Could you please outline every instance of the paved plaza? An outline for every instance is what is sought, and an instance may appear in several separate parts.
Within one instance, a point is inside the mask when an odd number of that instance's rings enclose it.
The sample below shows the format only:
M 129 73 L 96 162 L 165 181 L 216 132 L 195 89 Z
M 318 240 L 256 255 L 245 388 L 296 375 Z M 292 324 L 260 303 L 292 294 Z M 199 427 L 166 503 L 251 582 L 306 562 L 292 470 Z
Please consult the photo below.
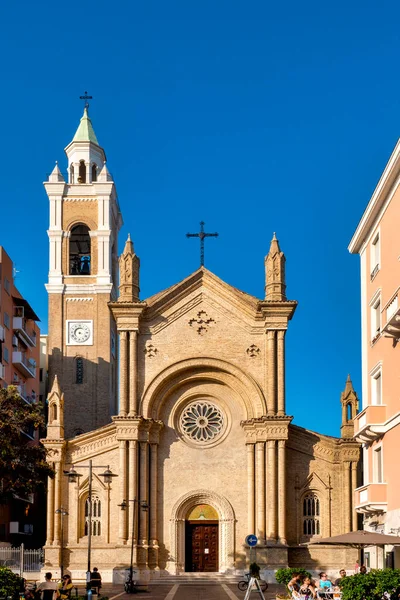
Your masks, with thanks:
M 150 600 L 242 600 L 246 593 L 240 591 L 235 583 L 219 581 L 214 583 L 192 582 L 161 582 L 151 582 L 147 592 L 142 591 L 134 595 L 126 594 L 121 586 L 104 584 L 103 589 L 103 596 L 108 596 L 110 600 L 133 600 L 133 598 L 146 598 Z M 264 594 L 265 600 L 272 600 L 278 592 L 282 592 L 282 586 L 274 585 L 270 584 L 268 590 Z M 261 597 L 253 591 L 250 598 L 258 599 Z

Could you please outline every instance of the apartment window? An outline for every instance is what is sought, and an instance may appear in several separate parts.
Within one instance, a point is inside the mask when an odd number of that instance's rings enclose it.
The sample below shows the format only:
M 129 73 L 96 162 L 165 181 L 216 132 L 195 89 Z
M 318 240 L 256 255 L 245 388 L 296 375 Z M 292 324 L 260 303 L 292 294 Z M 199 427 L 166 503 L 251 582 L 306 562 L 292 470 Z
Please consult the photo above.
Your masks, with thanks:
M 5 362 L 9 363 L 9 349 L 6 347 L 4 347 L 3 350 L 3 358 Z
M 378 271 L 380 267 L 380 239 L 378 233 L 373 240 L 371 246 L 371 279 L 373 279 Z
M 375 483 L 382 483 L 383 481 L 383 471 L 382 448 L 380 447 L 375 450 L 374 451 L 374 477 Z
M 9 330 L 10 326 L 10 318 L 8 314 L 6 313 L 4 313 L 4 319 L 3 317 L 4 326 L 8 328 Z
M 372 304 L 371 311 L 371 337 L 374 341 L 380 333 L 381 329 L 381 302 L 380 297 Z
M 4 288 L 6 292 L 10 295 L 10 282 L 6 277 L 4 280 Z
M 42 382 L 43 382 L 43 368 L 40 368 L 39 373 L 39 381 Z
M 380 369 L 371 375 L 371 395 L 372 405 L 382 405 L 382 374 Z

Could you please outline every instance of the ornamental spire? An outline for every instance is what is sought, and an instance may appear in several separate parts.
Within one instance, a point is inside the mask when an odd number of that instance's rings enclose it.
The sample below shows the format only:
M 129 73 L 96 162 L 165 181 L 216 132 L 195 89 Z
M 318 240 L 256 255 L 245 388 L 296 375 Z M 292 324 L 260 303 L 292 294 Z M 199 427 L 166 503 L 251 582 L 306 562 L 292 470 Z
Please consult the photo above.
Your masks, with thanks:
M 118 301 L 121 302 L 135 302 L 139 301 L 139 276 L 140 260 L 134 251 L 134 247 L 129 234 L 123 252 L 119 259 L 120 277 L 120 283 L 119 287 L 120 295 Z
M 270 301 L 286 301 L 285 262 L 286 260 L 284 254 L 280 249 L 278 240 L 274 231 L 269 252 L 265 258 L 265 274 L 266 278 L 265 293 L 265 300 Z

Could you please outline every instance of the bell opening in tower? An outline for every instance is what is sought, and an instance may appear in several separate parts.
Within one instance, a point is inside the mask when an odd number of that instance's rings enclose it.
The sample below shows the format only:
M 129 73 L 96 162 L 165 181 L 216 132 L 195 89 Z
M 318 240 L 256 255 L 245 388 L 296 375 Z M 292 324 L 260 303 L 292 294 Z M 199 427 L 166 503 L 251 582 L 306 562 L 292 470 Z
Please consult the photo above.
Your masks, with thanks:
M 91 242 L 89 232 L 89 228 L 85 225 L 80 224 L 72 228 L 69 243 L 69 274 L 80 276 L 90 275 L 91 271 Z

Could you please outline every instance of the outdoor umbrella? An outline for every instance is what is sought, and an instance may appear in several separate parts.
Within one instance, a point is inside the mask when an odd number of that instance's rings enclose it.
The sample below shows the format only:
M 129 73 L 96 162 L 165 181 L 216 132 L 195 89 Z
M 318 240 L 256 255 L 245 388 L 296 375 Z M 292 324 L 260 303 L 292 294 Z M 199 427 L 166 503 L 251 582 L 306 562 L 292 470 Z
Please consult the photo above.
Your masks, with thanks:
M 344 545 L 360 549 L 365 547 L 374 546 L 383 546 L 387 545 L 400 546 L 400 536 L 382 534 L 364 530 L 360 530 L 325 538 L 321 538 L 308 542 L 307 545 Z

